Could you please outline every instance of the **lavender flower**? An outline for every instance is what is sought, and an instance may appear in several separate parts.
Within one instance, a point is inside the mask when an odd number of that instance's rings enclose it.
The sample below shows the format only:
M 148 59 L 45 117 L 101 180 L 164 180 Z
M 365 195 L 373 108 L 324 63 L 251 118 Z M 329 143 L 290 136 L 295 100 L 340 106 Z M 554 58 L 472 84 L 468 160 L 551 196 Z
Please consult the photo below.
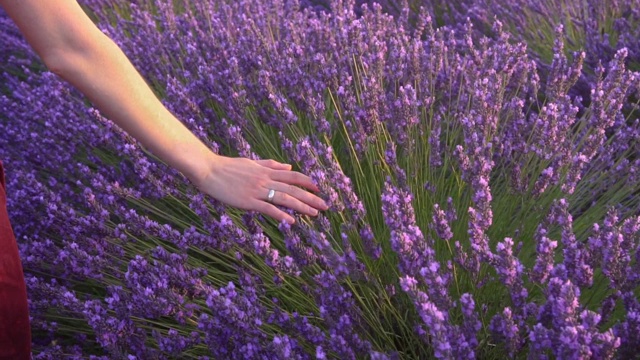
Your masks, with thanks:
M 0 155 L 6 168 L 7 204 L 27 276 L 36 354 L 40 358 L 295 358 L 475 358 L 485 354 L 537 358 L 609 358 L 634 356 L 639 343 L 637 287 L 640 283 L 640 181 L 638 98 L 639 91 L 637 31 L 640 18 L 631 1 L 615 0 L 607 8 L 590 0 L 587 8 L 517 1 L 469 0 L 445 5 L 430 0 L 362 6 L 365 0 L 303 1 L 188 2 L 178 9 L 169 1 L 133 3 L 116 0 L 83 0 L 101 29 L 128 55 L 168 109 L 215 152 L 221 155 L 287 159 L 316 183 L 332 209 L 314 218 L 301 217 L 295 225 L 274 224 L 256 213 L 240 213 L 199 193 L 182 175 L 164 165 L 43 67 L 8 17 L 0 13 Z

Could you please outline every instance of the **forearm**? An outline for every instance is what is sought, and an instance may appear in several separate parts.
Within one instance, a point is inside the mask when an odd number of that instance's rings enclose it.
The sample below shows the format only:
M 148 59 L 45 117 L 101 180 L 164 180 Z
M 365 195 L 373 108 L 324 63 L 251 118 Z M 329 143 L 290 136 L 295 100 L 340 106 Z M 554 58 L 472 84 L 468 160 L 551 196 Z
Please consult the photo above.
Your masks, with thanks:
M 107 117 L 139 141 L 150 151 L 194 181 L 201 178 L 215 161 L 216 156 L 164 107 L 127 58 L 112 40 L 101 33 L 92 36 L 93 42 L 81 51 L 63 51 L 46 59 L 47 64 L 54 72 L 77 88 Z
M 44 1 L 40 0 L 0 0 L 0 4 L 14 20 L 28 41 L 50 69 L 84 93 L 100 111 L 131 135 L 157 156 L 196 182 L 211 169 L 217 157 L 189 131 L 164 107 L 120 49 L 91 22 L 75 0 Z

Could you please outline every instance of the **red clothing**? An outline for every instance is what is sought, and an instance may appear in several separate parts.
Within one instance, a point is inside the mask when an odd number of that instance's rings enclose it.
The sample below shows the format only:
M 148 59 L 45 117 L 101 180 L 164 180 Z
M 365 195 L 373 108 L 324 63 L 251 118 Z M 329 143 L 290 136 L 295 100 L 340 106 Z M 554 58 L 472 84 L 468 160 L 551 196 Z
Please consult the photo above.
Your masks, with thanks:
M 0 161 L 0 360 L 26 360 L 31 358 L 31 337 L 26 289 L 23 271 L 19 256 L 17 244 L 10 224 L 6 207 L 6 193 L 3 166 Z

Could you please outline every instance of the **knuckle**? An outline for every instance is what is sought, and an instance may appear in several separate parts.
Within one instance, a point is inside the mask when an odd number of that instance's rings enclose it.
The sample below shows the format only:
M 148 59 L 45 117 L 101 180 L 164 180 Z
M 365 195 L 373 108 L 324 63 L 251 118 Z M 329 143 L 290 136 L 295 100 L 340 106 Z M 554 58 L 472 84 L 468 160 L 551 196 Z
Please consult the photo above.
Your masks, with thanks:
M 275 206 L 271 205 L 267 206 L 264 213 L 267 214 L 267 215 L 277 219 L 279 218 L 279 211 Z
M 268 208 L 267 204 L 261 203 L 257 203 L 254 207 L 256 211 L 258 211 L 263 213 L 267 213 L 268 212 Z
M 280 202 L 284 204 L 288 203 L 289 197 L 286 193 L 282 192 L 278 192 L 276 193 L 280 198 Z
M 254 191 L 258 196 L 263 195 L 261 190 L 266 187 L 266 182 L 264 179 L 258 178 L 252 183 L 254 184 L 252 187 Z

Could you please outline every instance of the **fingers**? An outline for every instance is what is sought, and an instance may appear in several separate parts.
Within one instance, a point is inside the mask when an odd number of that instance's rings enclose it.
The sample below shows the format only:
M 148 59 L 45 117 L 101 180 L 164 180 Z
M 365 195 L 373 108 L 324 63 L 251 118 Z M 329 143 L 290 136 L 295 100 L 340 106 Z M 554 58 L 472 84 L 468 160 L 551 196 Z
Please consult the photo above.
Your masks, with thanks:
M 256 160 L 254 161 L 260 165 L 270 168 L 274 170 L 284 170 L 286 171 L 291 170 L 292 166 L 288 164 L 281 163 L 275 160 L 270 159 L 267 159 L 263 160 Z
M 311 216 L 316 216 L 318 213 L 318 209 L 325 210 L 325 205 L 322 199 L 314 195 L 294 186 L 280 183 L 276 183 L 270 188 L 275 190 L 275 195 L 272 202 L 274 204 L 286 207 L 294 210 L 300 213 Z M 266 194 L 269 189 L 265 189 L 265 200 L 268 201 Z
M 277 161 L 270 159 L 266 160 L 256 160 L 255 162 L 263 166 L 276 170 L 272 175 L 272 179 L 278 181 L 290 184 L 301 186 L 314 191 L 320 191 L 317 187 L 313 182 L 310 177 L 298 172 L 294 172 L 290 171 L 293 165 L 281 163 Z
M 276 181 L 283 183 L 301 186 L 307 189 L 317 192 L 319 189 L 313 182 L 310 177 L 301 173 L 293 171 L 276 170 L 272 173 L 271 178 Z
M 285 212 L 279 209 L 275 206 L 269 203 L 262 201 L 257 201 L 254 206 L 255 210 L 260 212 L 275 219 L 279 222 L 283 220 L 290 224 L 295 223 L 295 219 L 291 216 Z

